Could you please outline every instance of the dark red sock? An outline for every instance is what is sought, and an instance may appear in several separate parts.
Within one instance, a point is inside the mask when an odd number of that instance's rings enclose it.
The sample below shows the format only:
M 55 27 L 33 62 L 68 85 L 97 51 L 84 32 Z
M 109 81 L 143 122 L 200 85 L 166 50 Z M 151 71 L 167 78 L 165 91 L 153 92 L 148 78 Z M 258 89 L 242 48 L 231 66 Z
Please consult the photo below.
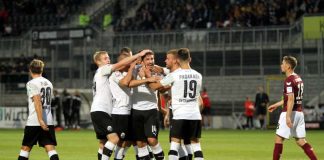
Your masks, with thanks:
M 313 149 L 310 144 L 307 143 L 303 145 L 302 148 L 307 156 L 311 159 L 309 160 L 317 160 L 317 158 L 313 150 Z
M 283 144 L 275 143 L 273 154 L 273 160 L 279 160 L 282 153 L 283 148 Z

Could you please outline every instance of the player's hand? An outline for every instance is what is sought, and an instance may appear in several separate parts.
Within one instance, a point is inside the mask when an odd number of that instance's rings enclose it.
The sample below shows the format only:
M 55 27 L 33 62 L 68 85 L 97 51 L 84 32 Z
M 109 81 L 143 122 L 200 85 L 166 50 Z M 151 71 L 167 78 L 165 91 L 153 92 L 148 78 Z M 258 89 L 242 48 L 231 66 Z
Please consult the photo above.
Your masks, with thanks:
M 170 123 L 169 116 L 167 113 L 164 118 L 164 125 L 166 128 L 169 127 Z
M 143 56 L 148 52 L 152 52 L 152 50 L 146 49 L 143 50 L 138 53 L 138 56 L 142 57 Z
M 273 105 L 272 105 L 268 107 L 268 111 L 271 112 L 273 112 L 277 107 Z
M 149 66 L 145 66 L 144 69 L 145 77 L 151 77 L 152 76 L 152 72 L 151 68 L 153 68 Z
M 49 128 L 48 127 L 43 120 L 41 120 L 39 121 L 41 128 L 45 131 L 49 131 Z
M 144 69 L 143 65 L 140 69 L 139 67 L 139 71 L 138 74 L 141 78 L 145 77 Z
M 152 83 L 157 82 L 162 79 L 160 78 L 162 77 L 157 76 L 153 76 L 148 78 L 147 77 L 147 81 Z
M 286 117 L 286 123 L 289 128 L 292 128 L 293 126 L 292 122 L 291 121 L 290 117 Z
M 135 60 L 134 62 L 132 62 L 129 69 L 132 70 L 134 69 L 137 63 Z
M 160 74 L 164 74 L 163 68 L 157 65 L 154 65 L 153 69 L 152 67 L 152 72 Z

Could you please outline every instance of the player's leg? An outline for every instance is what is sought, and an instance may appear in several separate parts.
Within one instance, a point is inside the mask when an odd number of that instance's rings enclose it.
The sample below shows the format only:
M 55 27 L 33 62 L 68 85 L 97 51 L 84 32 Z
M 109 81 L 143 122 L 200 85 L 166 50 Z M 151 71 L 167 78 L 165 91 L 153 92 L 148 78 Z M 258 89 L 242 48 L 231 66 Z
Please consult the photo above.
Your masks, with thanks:
M 141 160 L 148 160 L 150 159 L 148 150 L 147 149 L 147 137 L 145 136 L 144 123 L 144 116 L 146 111 L 132 110 L 132 129 L 133 137 L 136 142 L 137 149 L 138 153 L 138 158 Z
M 289 139 L 289 138 L 291 134 L 291 129 L 287 126 L 286 121 L 286 112 L 282 112 L 279 119 L 277 128 L 275 138 L 275 143 L 273 153 L 273 160 L 279 160 L 283 150 L 283 143 L 285 139 Z
M 22 146 L 19 154 L 18 160 L 28 160 L 31 149 L 32 151 L 32 146 Z
M 53 145 L 45 145 L 44 147 L 46 151 L 47 152 L 50 159 L 51 160 L 59 160 L 58 154 L 55 149 L 55 146 Z
M 164 153 L 159 142 L 158 141 L 159 126 L 158 111 L 154 109 L 147 111 L 147 112 L 145 116 L 146 117 L 145 119 L 147 120 L 144 125 L 145 133 L 145 134 L 147 138 L 148 136 L 147 141 L 149 145 L 152 150 L 154 157 L 157 160 L 163 160 L 164 158 Z
M 293 125 L 292 136 L 295 137 L 296 142 L 298 146 L 299 146 L 303 149 L 305 154 L 311 159 L 309 160 L 317 160 L 317 158 L 313 149 L 311 145 L 308 143 L 307 142 L 305 138 L 306 136 L 305 123 L 304 118 L 304 114 L 301 112 L 293 112 L 293 118 L 294 116 Z
M 192 152 L 191 142 L 190 138 L 185 138 L 183 141 L 186 151 L 188 155 L 188 160 L 192 160 L 193 156 L 193 150 Z
M 19 155 L 18 160 L 28 160 L 30 153 L 30 152 L 32 149 L 33 145 L 37 144 L 37 142 L 39 138 L 41 132 L 40 131 L 42 130 L 40 126 L 26 126 L 24 130 L 24 136 L 22 142 L 22 146 Z
M 170 124 L 172 124 L 169 126 L 173 126 L 170 129 L 170 134 L 171 140 L 169 153 L 168 154 L 169 160 L 177 160 L 178 158 L 178 154 L 180 146 L 181 139 L 183 136 L 183 131 L 185 120 L 178 120 L 172 119 Z
M 309 160 L 317 160 L 316 154 L 315 153 L 311 145 L 308 143 L 307 142 L 305 139 L 306 138 L 295 138 L 297 145 L 301 147 L 303 149 L 305 154 L 311 159 Z
M 201 131 L 202 127 L 200 121 L 201 120 L 186 120 L 184 136 L 185 139 L 190 139 L 191 143 L 191 147 L 193 152 L 194 159 L 197 160 L 203 160 L 203 153 L 201 147 L 200 140 L 199 140 L 201 137 Z
M 284 138 L 278 135 L 276 135 L 275 138 L 275 144 L 273 152 L 273 160 L 279 160 L 281 156 L 283 149 L 283 144 Z
M 169 160 L 178 160 L 178 154 L 180 146 L 181 140 L 181 139 L 175 137 L 171 137 L 171 141 L 170 148 L 168 155 Z
M 98 160 L 101 160 L 102 158 L 103 151 L 104 145 L 107 141 L 106 139 L 101 139 L 99 140 L 99 144 L 98 155 L 97 153 Z
M 111 156 L 119 140 L 118 135 L 115 133 L 109 133 L 107 136 L 108 141 L 105 144 L 103 149 L 102 160 L 108 160 Z
M 184 144 L 181 144 L 179 148 L 179 152 L 178 150 L 179 156 L 179 160 L 188 160 L 188 153 L 187 152 Z

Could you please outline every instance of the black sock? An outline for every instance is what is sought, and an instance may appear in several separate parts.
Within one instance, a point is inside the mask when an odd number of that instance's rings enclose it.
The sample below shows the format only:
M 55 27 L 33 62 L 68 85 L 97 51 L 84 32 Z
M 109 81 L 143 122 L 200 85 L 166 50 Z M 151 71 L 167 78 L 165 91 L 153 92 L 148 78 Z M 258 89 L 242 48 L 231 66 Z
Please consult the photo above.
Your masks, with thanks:
M 151 159 L 149 155 L 143 157 L 139 157 L 139 160 L 150 160 Z
M 164 152 L 163 151 L 157 154 L 154 154 L 154 158 L 157 160 L 164 160 Z
M 154 156 L 152 152 L 150 150 L 149 155 L 149 156 L 151 159 L 155 157 Z
M 197 158 L 203 158 L 203 154 L 202 151 L 197 151 L 195 152 L 194 153 L 194 157 Z
M 139 156 L 137 154 L 136 156 L 136 160 L 139 160 Z
M 98 153 L 97 154 L 98 160 L 101 160 L 102 158 L 102 154 Z
M 105 155 L 109 157 L 111 157 L 111 156 L 113 152 L 113 151 L 105 147 L 104 147 L 103 151 L 103 155 Z
M 20 157 L 19 155 L 18 160 L 28 160 L 28 158 L 21 156 Z
M 51 160 L 59 160 L 59 158 L 57 154 L 55 154 L 51 156 L 50 159 Z
M 260 120 L 260 126 L 261 124 L 260 128 L 263 128 L 264 124 L 264 120 Z
M 178 159 L 180 160 L 188 160 L 189 157 L 185 156 L 180 158 Z
M 192 160 L 193 156 L 192 154 L 188 154 L 188 160 Z

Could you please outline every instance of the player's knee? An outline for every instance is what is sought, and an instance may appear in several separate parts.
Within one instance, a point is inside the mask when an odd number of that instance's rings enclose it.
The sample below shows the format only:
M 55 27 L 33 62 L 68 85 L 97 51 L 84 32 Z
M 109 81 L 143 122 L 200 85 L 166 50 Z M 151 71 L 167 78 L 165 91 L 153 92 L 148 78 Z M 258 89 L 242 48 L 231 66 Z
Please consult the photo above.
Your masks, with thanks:
M 28 146 L 23 146 L 22 145 L 21 150 L 29 152 L 31 151 L 32 147 Z
M 295 138 L 295 141 L 298 146 L 302 147 L 302 146 L 306 144 L 304 143 L 307 143 L 305 139 L 303 139 Z
M 199 139 L 197 138 L 191 138 L 190 141 L 192 143 L 199 143 Z M 187 144 L 189 143 L 184 143 Z
M 114 133 L 113 134 L 109 134 L 108 136 L 108 140 L 113 143 L 116 144 L 118 143 L 119 139 L 118 135 Z
M 148 138 L 147 140 L 150 146 L 154 146 L 157 145 L 158 142 L 156 138 Z

